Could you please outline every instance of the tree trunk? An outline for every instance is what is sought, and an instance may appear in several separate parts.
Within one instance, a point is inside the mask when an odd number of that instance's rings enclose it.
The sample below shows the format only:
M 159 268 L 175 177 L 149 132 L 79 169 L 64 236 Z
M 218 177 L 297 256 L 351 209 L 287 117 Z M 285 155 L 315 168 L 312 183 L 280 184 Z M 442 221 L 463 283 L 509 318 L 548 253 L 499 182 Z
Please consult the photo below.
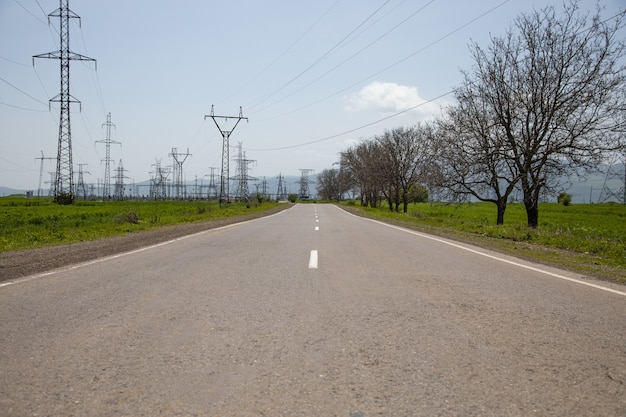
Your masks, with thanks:
M 502 201 L 502 199 L 499 199 L 496 204 L 497 206 L 497 225 L 501 225 L 504 224 L 504 216 L 506 208 L 506 200 Z
M 535 230 L 538 226 L 538 213 L 539 215 L 538 205 L 536 201 L 524 201 L 525 206 L 527 215 L 527 223 L 528 227 L 535 228 Z

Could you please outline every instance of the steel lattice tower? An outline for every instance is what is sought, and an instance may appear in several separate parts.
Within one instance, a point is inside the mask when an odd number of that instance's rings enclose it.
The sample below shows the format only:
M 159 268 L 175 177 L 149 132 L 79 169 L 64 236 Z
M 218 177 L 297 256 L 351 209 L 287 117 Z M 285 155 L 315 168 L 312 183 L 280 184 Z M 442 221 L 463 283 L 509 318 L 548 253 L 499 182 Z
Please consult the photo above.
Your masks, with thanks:
M 110 165 L 111 161 L 110 152 L 110 144 L 117 144 L 121 145 L 121 143 L 111 139 L 111 127 L 116 127 L 111 121 L 111 113 L 107 113 L 107 120 L 102 126 L 106 127 L 106 134 L 105 139 L 100 141 L 96 141 L 96 143 L 104 143 L 106 148 L 105 159 L 105 175 L 103 187 L 103 200 L 106 200 L 111 197 L 110 188 Z
M 237 163 L 237 175 L 233 179 L 237 181 L 237 185 L 238 183 L 236 194 L 237 198 L 241 201 L 249 202 L 249 190 L 248 181 L 257 179 L 248 175 L 248 167 L 251 163 L 255 163 L 257 161 L 253 160 L 246 159 L 245 152 L 243 152 L 242 144 L 243 143 L 239 142 L 238 149 L 238 156 L 235 160 Z
M 284 200 L 287 198 L 286 185 L 283 181 L 284 181 L 281 173 L 279 173 L 278 180 L 278 186 L 277 190 L 276 199 L 278 201 Z
M 155 165 L 155 171 L 151 181 L 150 188 L 150 196 L 155 200 L 165 200 L 167 197 L 166 186 L 167 178 L 169 175 L 169 171 L 165 168 L 161 168 L 161 161 L 157 160 Z
M 43 168 L 44 160 L 56 160 L 56 158 L 49 157 L 45 157 L 43 151 L 41 151 L 41 157 L 38 157 L 34 159 L 37 160 L 41 160 L 40 166 L 40 170 L 39 181 L 37 197 L 41 197 L 42 187 L 41 187 L 43 175 Z
M 617 168 L 619 158 L 616 158 L 609 166 L 605 178 L 599 199 L 600 204 L 613 198 L 622 204 L 626 204 L 626 152 L 623 156 L 622 171 Z M 621 187 L 617 190 L 609 184 L 612 181 L 621 185 Z
M 217 167 L 208 167 L 211 171 L 207 194 L 207 199 L 211 199 L 212 194 L 214 198 L 217 199 L 217 187 L 215 181 L 215 169 L 217 169 Z
M 314 169 L 300 169 L 301 173 L 301 179 L 296 183 L 300 183 L 300 193 L 299 197 L 302 199 L 310 199 L 310 191 L 309 186 L 311 182 L 309 176 L 314 173 Z
M 79 166 L 79 171 L 78 180 L 76 188 L 76 194 L 77 198 L 82 198 L 83 200 L 87 200 L 87 190 L 86 186 L 84 182 L 84 173 L 91 174 L 87 171 L 83 171 L 83 166 L 88 165 L 86 164 L 78 164 Z
M 116 169 L 116 177 L 114 193 L 114 199 L 120 201 L 124 199 L 124 179 L 129 178 L 124 175 L 125 170 L 123 167 L 122 160 L 120 160 L 117 168 Z
M 48 17 L 59 17 L 60 50 L 33 56 L 33 65 L 36 58 L 60 59 L 60 93 L 49 102 L 60 102 L 60 116 L 56 176 L 54 186 L 54 202 L 67 204 L 73 202 L 74 197 L 72 150 L 70 116 L 70 104 L 74 102 L 81 103 L 70 95 L 70 60 L 94 61 L 96 60 L 70 51 L 70 36 L 69 23 L 71 18 L 81 18 L 69 9 L 69 0 L 60 0 L 60 8 L 48 15 Z
M 168 155 L 173 158 L 174 162 L 173 166 L 174 178 L 173 178 L 175 190 L 175 197 L 177 198 L 186 197 L 183 172 L 183 164 L 189 155 L 189 148 L 186 154 L 180 153 L 177 152 L 177 148 L 172 148 L 172 152 Z
M 242 109 L 241 106 L 239 116 L 214 116 L 214 106 L 212 105 L 210 115 L 205 115 L 204 118 L 211 117 L 223 137 L 222 158 L 220 184 L 220 190 L 219 201 L 221 205 L 223 200 L 230 201 L 229 188 L 229 182 L 230 178 L 229 173 L 229 140 L 230 136 L 240 121 L 244 119 L 247 121 L 248 117 L 243 117 Z M 229 130 L 222 129 L 216 119 L 222 119 L 226 122 L 230 119 L 236 119 L 234 126 Z

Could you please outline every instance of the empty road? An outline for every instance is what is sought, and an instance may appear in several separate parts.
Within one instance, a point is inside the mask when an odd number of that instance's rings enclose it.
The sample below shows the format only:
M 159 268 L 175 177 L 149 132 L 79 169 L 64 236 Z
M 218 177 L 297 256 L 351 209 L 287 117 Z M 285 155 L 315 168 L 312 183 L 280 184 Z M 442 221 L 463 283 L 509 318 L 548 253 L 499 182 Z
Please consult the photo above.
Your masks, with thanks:
M 0 284 L 0 416 L 329 416 L 352 417 L 398 416 L 626 416 L 626 288 L 579 279 L 575 275 L 530 264 L 467 246 L 358 218 L 334 206 L 307 204 L 258 220 L 211 230 L 150 248 Z

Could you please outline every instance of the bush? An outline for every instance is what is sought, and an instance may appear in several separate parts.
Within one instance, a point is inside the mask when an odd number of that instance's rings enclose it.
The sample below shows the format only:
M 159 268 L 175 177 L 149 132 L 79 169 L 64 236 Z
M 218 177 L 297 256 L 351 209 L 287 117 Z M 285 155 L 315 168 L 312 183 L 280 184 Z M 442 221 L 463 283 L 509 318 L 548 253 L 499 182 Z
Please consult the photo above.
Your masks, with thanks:
M 572 199 L 572 195 L 567 193 L 566 193 L 563 192 L 558 195 L 557 200 L 558 203 L 567 206 L 571 203 Z
M 296 194 L 289 194 L 288 197 L 288 201 L 292 203 L 295 203 L 298 197 L 298 195 Z
M 130 209 L 128 209 L 128 210 L 118 216 L 117 221 L 121 224 L 139 224 L 140 222 L 140 216 L 138 212 L 134 210 Z

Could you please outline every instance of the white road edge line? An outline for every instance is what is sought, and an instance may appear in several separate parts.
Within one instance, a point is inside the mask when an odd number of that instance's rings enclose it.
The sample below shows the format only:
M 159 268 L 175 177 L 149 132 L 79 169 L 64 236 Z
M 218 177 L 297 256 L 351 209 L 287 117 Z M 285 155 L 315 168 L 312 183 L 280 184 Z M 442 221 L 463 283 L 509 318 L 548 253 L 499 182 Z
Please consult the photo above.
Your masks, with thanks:
M 394 229 L 442 243 L 451 246 L 482 256 L 505 263 L 547 275 L 560 279 L 584 285 L 623 296 L 626 296 L 626 292 L 621 291 L 573 278 L 558 274 L 536 267 L 530 266 L 483 252 L 430 235 L 393 225 L 388 224 L 380 221 L 355 215 L 336 206 L 335 207 L 339 210 L 352 216 L 369 221 Z
M 317 269 L 318 267 L 318 251 L 316 250 L 311 250 L 310 255 L 309 263 L 308 268 L 311 269 Z
M 204 234 L 218 231 L 242 225 L 248 223 L 265 219 L 279 215 L 287 210 L 282 210 L 282 211 L 266 216 L 254 219 L 244 221 L 206 230 L 183 236 L 167 241 L 144 247 L 130 251 L 112 255 L 56 269 L 33 275 L 20 278 L 13 281 L 7 281 L 0 284 L 0 288 L 31 281 L 60 273 L 69 271 L 119 258 L 149 250 L 170 244 L 179 241 Z
M 319 226 L 316 226 L 314 230 L 317 231 L 319 231 Z

